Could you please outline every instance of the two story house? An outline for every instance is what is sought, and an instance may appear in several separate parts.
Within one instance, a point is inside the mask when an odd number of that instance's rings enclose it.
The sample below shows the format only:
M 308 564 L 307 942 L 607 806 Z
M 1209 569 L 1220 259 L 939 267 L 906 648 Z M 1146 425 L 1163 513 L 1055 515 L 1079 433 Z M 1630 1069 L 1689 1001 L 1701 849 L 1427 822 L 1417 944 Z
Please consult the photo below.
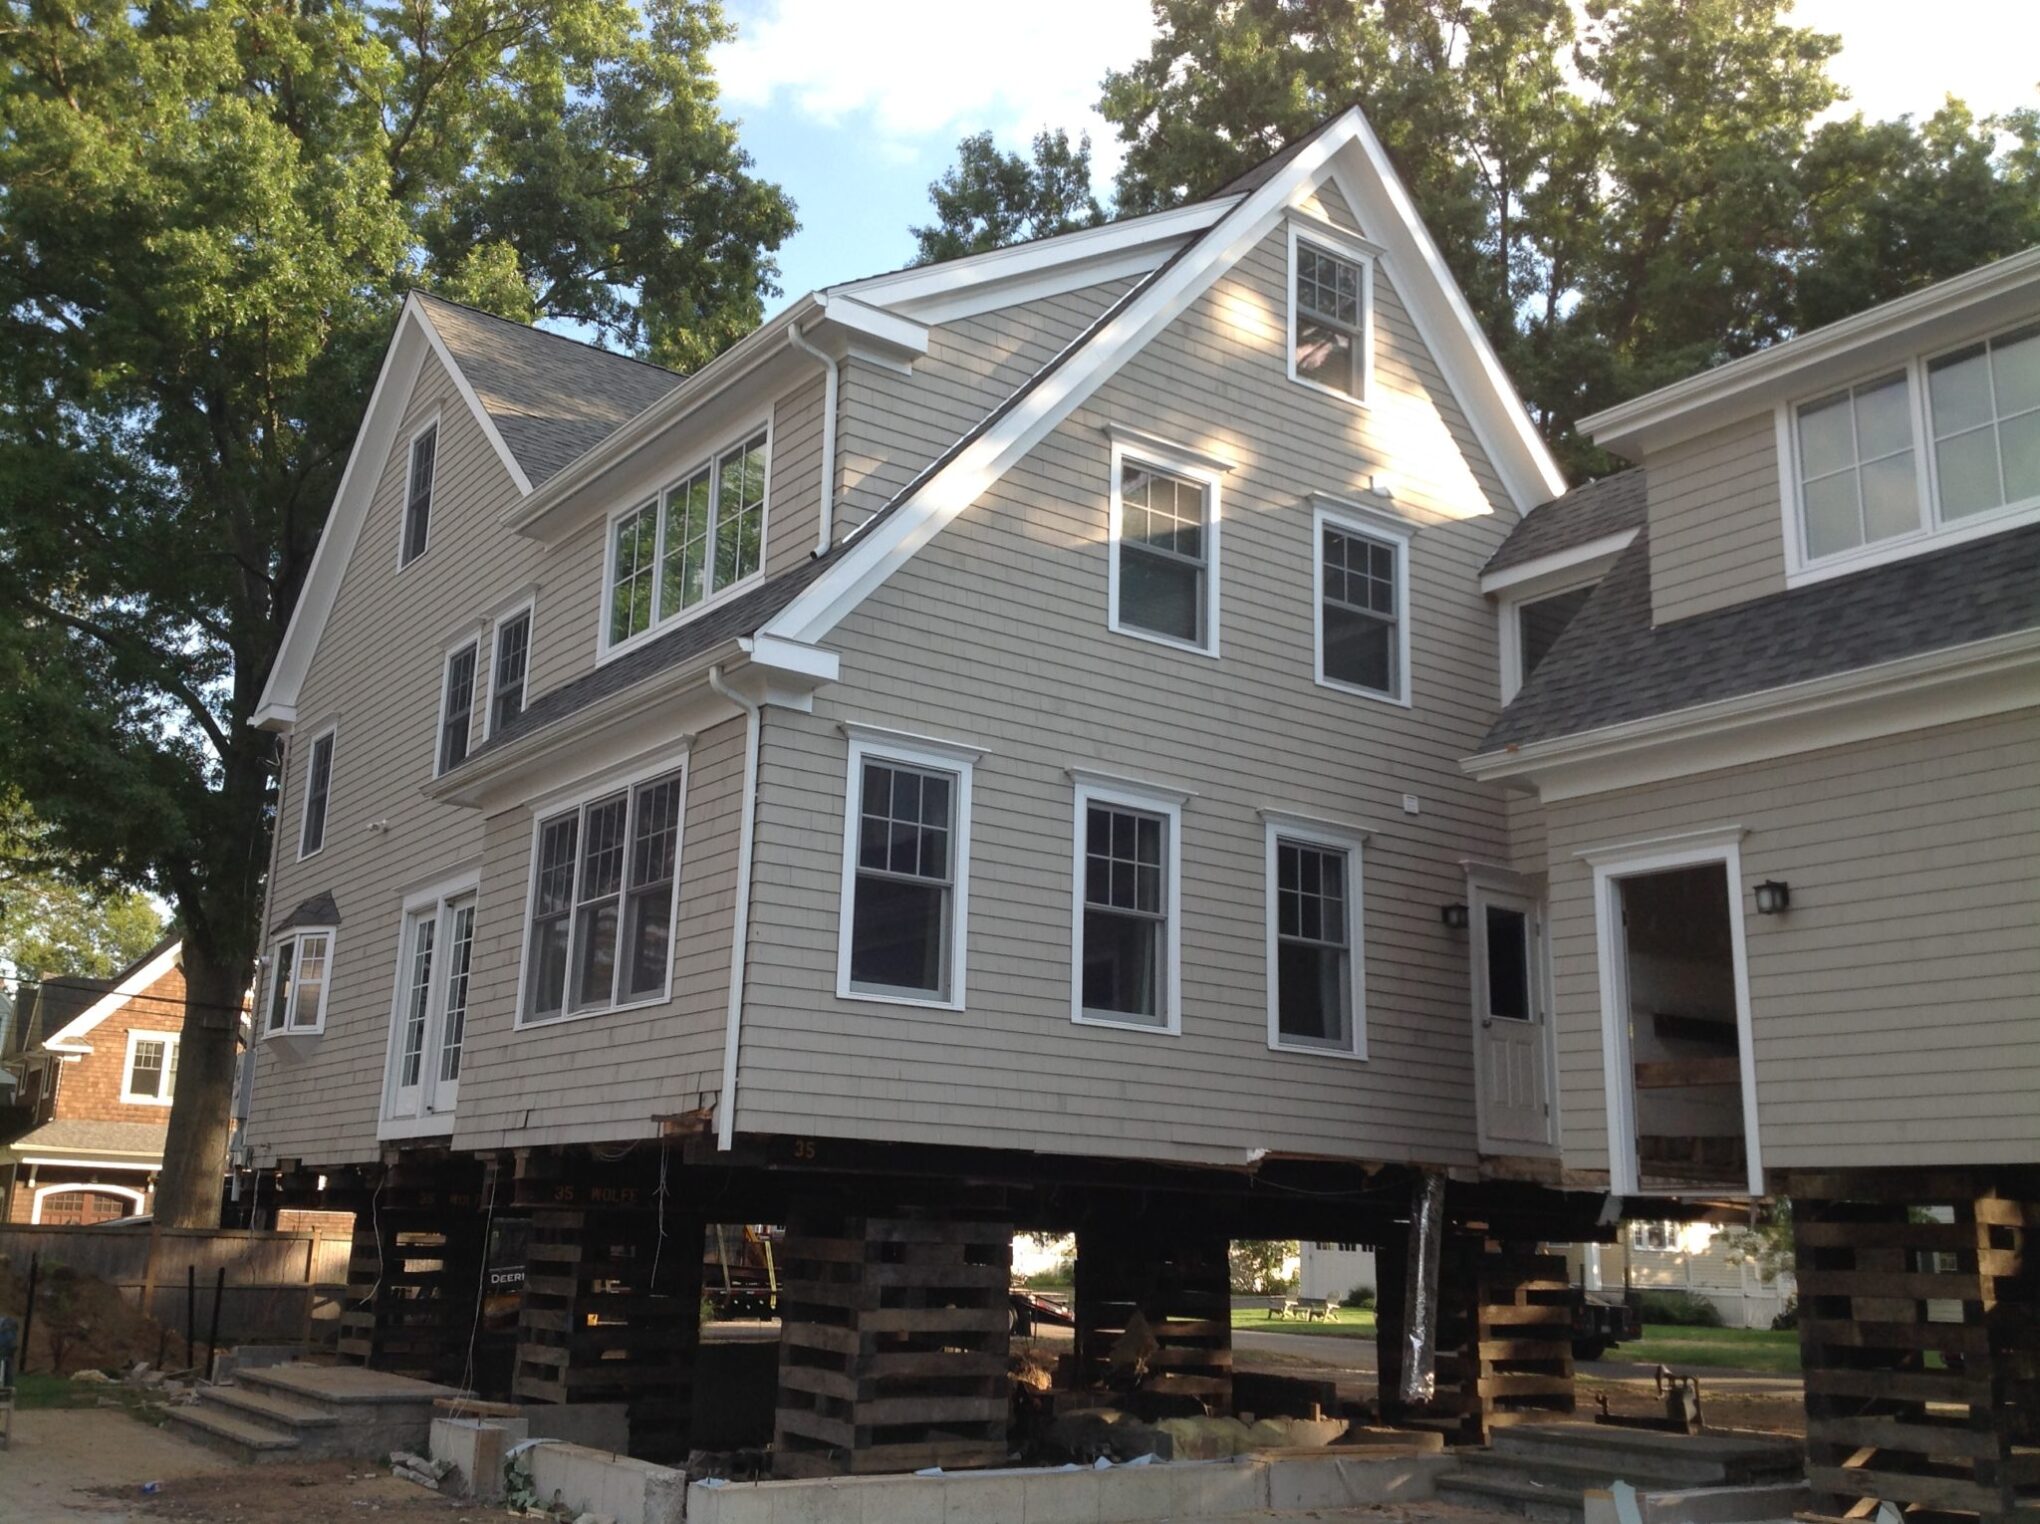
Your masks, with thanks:
M 66 978 L 34 982 L 21 998 L 0 1061 L 14 1077 L 20 1132 L 0 1147 L 0 1189 L 5 1221 L 18 1224 L 85 1225 L 150 1211 L 174 1093 L 184 1005 L 180 939 L 173 933 L 110 980 Z

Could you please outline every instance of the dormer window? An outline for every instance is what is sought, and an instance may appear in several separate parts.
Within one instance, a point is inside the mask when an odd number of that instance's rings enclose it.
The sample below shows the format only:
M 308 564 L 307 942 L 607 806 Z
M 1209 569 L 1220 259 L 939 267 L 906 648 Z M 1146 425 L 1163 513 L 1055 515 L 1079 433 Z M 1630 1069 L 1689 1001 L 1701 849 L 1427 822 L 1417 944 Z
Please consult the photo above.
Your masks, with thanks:
M 768 430 L 763 427 L 715 454 L 649 500 L 633 505 L 612 519 L 608 539 L 608 574 L 603 633 L 605 650 L 613 650 L 656 627 L 713 602 L 758 575 L 762 567 L 767 505 Z
M 1844 572 L 2040 518 L 2040 327 L 2030 326 L 1932 355 L 1781 410 L 1780 445 L 1784 463 L 1788 571 L 1795 582 Z
M 1289 376 L 1295 381 L 1360 403 L 1367 399 L 1372 367 L 1372 252 L 1329 228 L 1312 224 L 1290 228 Z

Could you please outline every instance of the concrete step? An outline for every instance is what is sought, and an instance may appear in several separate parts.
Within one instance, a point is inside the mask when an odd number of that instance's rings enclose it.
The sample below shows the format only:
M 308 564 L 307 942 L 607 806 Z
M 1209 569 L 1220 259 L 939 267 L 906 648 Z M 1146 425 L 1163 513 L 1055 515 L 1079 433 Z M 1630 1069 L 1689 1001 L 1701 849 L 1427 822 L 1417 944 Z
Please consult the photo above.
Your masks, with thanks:
M 232 1410 L 236 1416 L 289 1433 L 312 1428 L 331 1428 L 341 1421 L 337 1412 L 273 1391 L 237 1383 L 200 1390 L 200 1402 Z
M 1454 1455 L 1454 1470 L 1487 1478 L 1531 1482 L 1551 1486 L 1582 1488 L 1605 1487 L 1620 1479 L 1644 1490 L 1682 1490 L 1719 1484 L 1717 1477 L 1694 1474 L 1708 1469 L 1704 1466 L 1680 1467 L 1668 1462 L 1655 1462 L 1646 1468 L 1616 1464 L 1609 1458 L 1590 1456 L 1530 1456 L 1491 1450 L 1461 1450 Z
M 1578 1486 L 1546 1485 L 1523 1479 L 1484 1475 L 1467 1470 L 1444 1473 L 1436 1479 L 1435 1487 L 1438 1498 L 1517 1515 L 1544 1524 L 1577 1524 L 1585 1518 L 1584 1488 Z
M 299 1458 L 298 1437 L 240 1415 L 228 1409 L 203 1403 L 170 1409 L 169 1419 L 185 1437 L 241 1461 L 256 1464 Z
M 1589 1423 L 1520 1424 L 1495 1431 L 1492 1452 L 1535 1460 L 1548 1458 L 1569 1463 L 1594 1462 L 1614 1468 L 1610 1474 L 1628 1479 L 1654 1475 L 1698 1485 L 1722 1484 L 1782 1476 L 1797 1477 L 1803 1466 L 1803 1449 L 1794 1440 L 1762 1435 L 1724 1434 L 1684 1435 Z

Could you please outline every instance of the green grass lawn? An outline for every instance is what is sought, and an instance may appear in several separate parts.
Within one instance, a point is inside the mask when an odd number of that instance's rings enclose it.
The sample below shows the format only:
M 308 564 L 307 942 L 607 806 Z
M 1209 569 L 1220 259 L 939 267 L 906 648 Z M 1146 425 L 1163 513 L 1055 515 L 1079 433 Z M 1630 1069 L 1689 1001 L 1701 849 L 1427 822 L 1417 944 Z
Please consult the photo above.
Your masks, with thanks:
M 1611 1348 L 1605 1358 L 1671 1366 L 1720 1368 L 1796 1374 L 1800 1368 L 1800 1352 L 1797 1331 L 1718 1328 L 1646 1323 L 1641 1338 Z
M 1241 1307 L 1232 1310 L 1232 1326 L 1237 1330 L 1373 1339 L 1375 1331 L 1375 1317 L 1371 1310 L 1340 1308 L 1325 1320 L 1307 1321 L 1299 1317 L 1270 1318 L 1264 1307 Z
M 118 1383 L 100 1384 L 74 1381 L 67 1377 L 43 1373 L 29 1373 L 16 1377 L 16 1407 L 23 1410 L 85 1408 L 113 1405 L 154 1421 L 160 1417 L 164 1404 L 159 1393 Z

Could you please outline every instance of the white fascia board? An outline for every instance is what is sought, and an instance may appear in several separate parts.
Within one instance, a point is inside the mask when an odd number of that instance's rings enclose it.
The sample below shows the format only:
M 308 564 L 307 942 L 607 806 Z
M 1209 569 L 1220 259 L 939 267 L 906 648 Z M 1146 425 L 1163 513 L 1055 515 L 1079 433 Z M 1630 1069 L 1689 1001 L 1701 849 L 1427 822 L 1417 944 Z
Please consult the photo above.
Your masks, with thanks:
M 827 298 L 847 297 L 927 323 L 942 323 L 1114 278 L 1151 271 L 1181 243 L 1211 227 L 1240 200 L 1233 195 L 994 251 L 858 280 L 827 288 Z
M 1390 273 L 1420 334 L 1520 514 L 1565 493 L 1568 481 L 1527 411 L 1370 125 L 1356 108 L 1352 114 L 1370 175 L 1363 185 L 1334 163 L 1333 179 L 1351 204 L 1365 234 L 1386 249 Z
M 249 722 L 258 728 L 287 731 L 295 722 L 298 696 L 355 547 L 372 498 L 428 352 L 436 355 L 519 491 L 528 495 L 532 486 L 433 325 L 423 303 L 413 294 L 405 299 L 310 566 L 263 691 Z
M 804 331 L 803 336 L 818 341 L 836 340 L 835 347 L 867 354 L 873 353 L 909 364 L 929 351 L 929 332 L 927 323 L 903 317 L 843 294 L 823 292 L 814 297 L 823 317 L 813 333 Z
M 1738 414 L 1769 407 L 1782 395 L 1823 385 L 1811 372 L 1830 366 L 1837 372 L 1825 379 L 1838 382 L 1877 362 L 1885 346 L 1906 353 L 1960 337 L 1950 329 L 1992 327 L 2008 304 L 2035 305 L 2031 288 L 2040 284 L 2040 248 L 2033 248 L 1832 323 L 1581 419 L 1577 427 L 1599 446 L 1635 459 L 1638 450 L 1687 438 Z
M 1311 143 L 1278 175 L 1236 204 L 1192 253 L 1164 272 L 1045 377 L 1030 378 L 1031 389 L 992 426 L 962 449 L 908 500 L 854 540 L 840 559 L 767 623 L 759 633 L 811 644 L 819 641 L 970 504 L 975 501 L 1274 228 L 1332 155 L 1351 141 L 1360 117 L 1355 109 Z
M 766 667 L 789 675 L 808 678 L 818 682 L 834 682 L 839 678 L 840 658 L 836 653 L 810 645 L 767 635 L 739 637 L 738 645 L 755 666 Z
M 1494 595 L 1517 589 L 1532 588 L 1549 580 L 1573 577 L 1602 569 L 1634 541 L 1639 530 L 1630 528 L 1481 576 L 1480 589 L 1483 594 Z
M 131 975 L 44 1041 L 44 1046 L 54 1051 L 90 1051 L 76 1047 L 81 1040 L 130 999 L 146 990 L 173 970 L 181 956 L 181 941 L 173 943 L 155 958 L 134 971 Z
M 1527 780 L 1548 803 L 2040 706 L 2040 627 L 1877 665 L 1464 759 L 1461 768 L 1480 781 Z

